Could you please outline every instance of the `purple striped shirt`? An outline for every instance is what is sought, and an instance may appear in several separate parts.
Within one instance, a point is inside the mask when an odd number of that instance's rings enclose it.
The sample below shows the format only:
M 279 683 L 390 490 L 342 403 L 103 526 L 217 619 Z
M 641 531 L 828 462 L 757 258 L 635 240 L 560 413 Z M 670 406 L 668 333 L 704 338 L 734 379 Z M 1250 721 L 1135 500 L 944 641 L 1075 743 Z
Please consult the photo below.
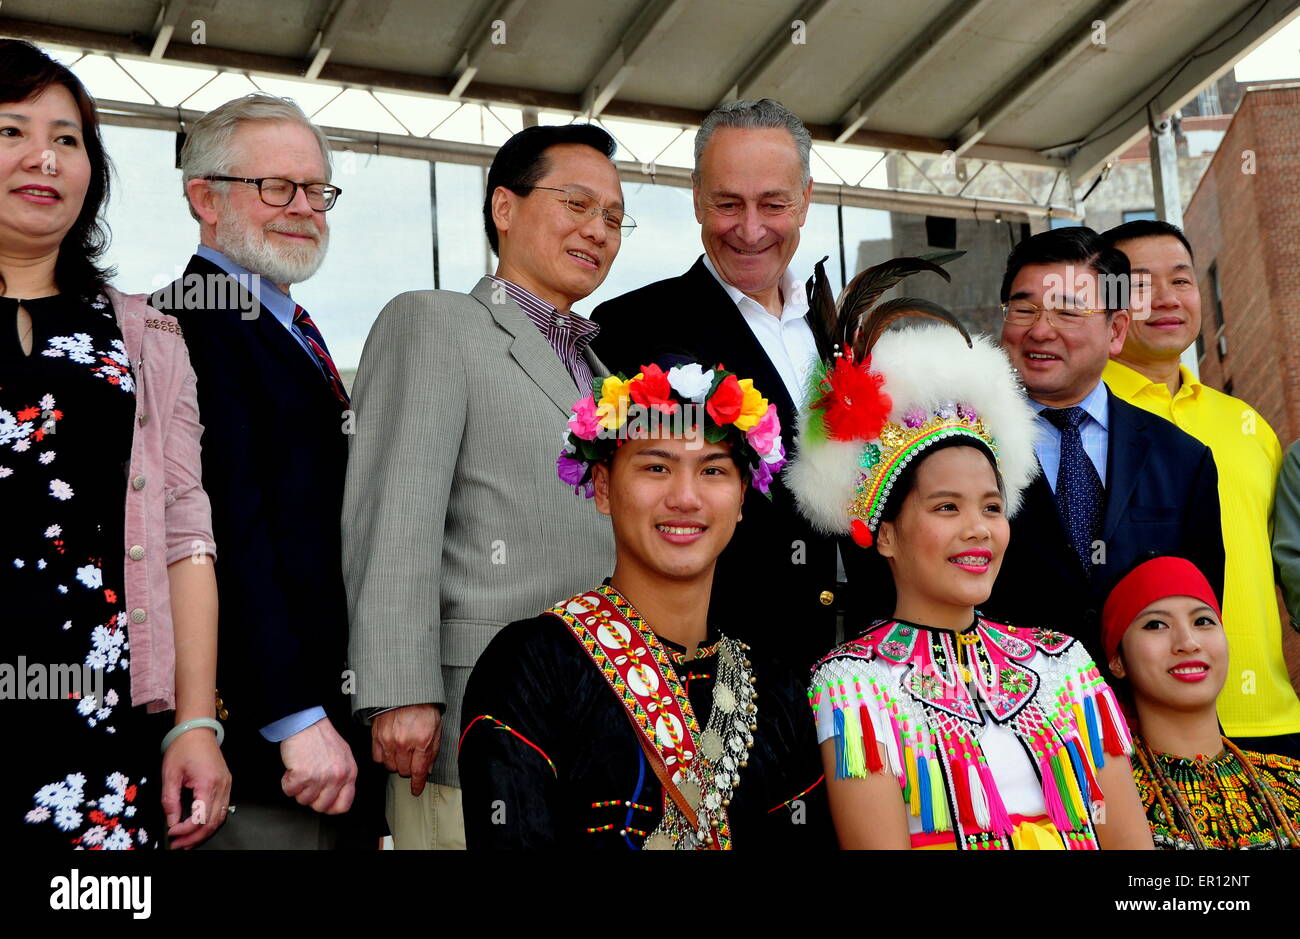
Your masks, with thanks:
M 494 275 L 489 275 L 497 284 L 501 285 L 536 327 L 563 363 L 579 390 L 585 394 L 591 391 L 594 376 L 583 352 L 599 332 L 599 325 L 577 314 L 562 314 L 554 307 L 520 286 Z

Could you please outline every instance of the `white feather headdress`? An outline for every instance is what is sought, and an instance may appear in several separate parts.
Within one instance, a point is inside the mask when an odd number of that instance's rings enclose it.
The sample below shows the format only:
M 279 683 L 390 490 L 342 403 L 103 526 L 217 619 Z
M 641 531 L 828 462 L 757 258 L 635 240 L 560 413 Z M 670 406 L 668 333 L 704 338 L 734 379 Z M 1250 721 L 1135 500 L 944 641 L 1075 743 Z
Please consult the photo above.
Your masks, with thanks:
M 1039 472 L 1033 445 L 1035 434 L 1034 413 L 1005 354 L 990 338 L 980 335 L 970 338 L 946 309 L 915 299 L 889 301 L 876 310 L 859 332 L 862 303 L 870 307 L 883 291 L 858 289 L 863 278 L 874 274 L 865 270 L 848 288 L 837 319 L 823 311 L 822 326 L 835 321 L 837 338 L 847 340 L 817 370 L 800 414 L 798 454 L 783 476 L 802 513 L 818 529 L 830 534 L 851 534 L 863 547 L 871 544 L 894 482 L 905 467 L 942 439 L 960 435 L 992 452 L 1005 485 L 1008 516 L 1019 510 L 1022 492 Z M 940 318 L 952 325 L 918 324 L 885 333 L 888 323 L 910 312 Z M 917 269 L 941 270 L 926 262 Z M 897 274 L 900 261 L 888 262 Z

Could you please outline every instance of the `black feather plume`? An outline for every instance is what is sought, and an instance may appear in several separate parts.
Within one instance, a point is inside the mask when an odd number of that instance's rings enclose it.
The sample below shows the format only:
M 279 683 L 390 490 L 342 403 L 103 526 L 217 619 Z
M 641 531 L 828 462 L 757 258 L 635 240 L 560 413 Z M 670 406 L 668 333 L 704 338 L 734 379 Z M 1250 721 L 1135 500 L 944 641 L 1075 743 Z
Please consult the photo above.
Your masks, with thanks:
M 828 258 L 824 256 L 814 267 L 814 274 L 807 282 L 806 287 L 809 306 L 809 323 L 813 331 L 820 359 L 828 363 L 833 357 L 834 345 L 837 340 L 836 326 L 838 315 L 834 296 L 827 278 L 824 265 Z
M 837 303 L 831 304 L 826 301 L 829 290 L 822 264 L 816 265 L 814 277 L 808 283 L 810 309 L 819 352 L 824 362 L 830 364 L 836 343 L 843 351 L 852 349 L 856 361 L 861 361 L 890 323 L 909 312 L 942 320 L 958 328 L 970 343 L 969 335 L 952 314 L 940 305 L 915 299 L 889 301 L 876 312 L 872 309 L 884 293 L 912 274 L 929 271 L 950 282 L 950 275 L 941 265 L 964 255 L 965 251 L 946 251 L 911 257 L 895 258 L 867 268 L 854 277 L 841 294 Z M 863 320 L 871 324 L 868 330 Z
M 966 341 L 968 347 L 972 347 L 972 340 L 967 330 L 951 312 L 941 305 L 920 298 L 895 298 L 872 309 L 863 322 L 853 342 L 854 361 L 863 361 L 888 326 L 900 318 L 910 315 L 922 316 L 939 320 L 952 326 L 959 331 Z

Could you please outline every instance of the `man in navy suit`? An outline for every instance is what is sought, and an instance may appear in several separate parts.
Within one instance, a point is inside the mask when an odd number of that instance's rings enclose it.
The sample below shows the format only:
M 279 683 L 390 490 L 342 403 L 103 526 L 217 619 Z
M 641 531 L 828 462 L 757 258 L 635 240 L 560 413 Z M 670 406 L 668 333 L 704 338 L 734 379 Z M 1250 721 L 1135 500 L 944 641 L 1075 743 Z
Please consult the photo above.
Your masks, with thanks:
M 315 274 L 329 242 L 326 215 L 339 193 L 330 180 L 329 142 L 294 103 L 263 94 L 231 100 L 190 125 L 181 161 L 190 212 L 200 222 L 200 244 L 181 279 L 154 294 L 153 304 L 174 313 L 181 324 L 198 381 L 205 487 L 212 501 L 219 594 L 219 715 L 226 725 L 225 754 L 234 778 L 231 816 L 211 848 L 325 848 L 376 845 L 379 829 L 362 826 L 381 809 L 358 778 L 358 764 L 370 765 L 367 734 L 351 720 L 345 673 L 348 626 L 341 566 L 340 518 L 347 453 L 348 398 L 321 332 L 290 295 L 290 286 Z
M 787 454 L 792 454 L 797 434 L 796 417 L 817 352 L 803 279 L 790 267 L 811 202 L 810 135 L 798 117 L 771 99 L 732 102 L 708 114 L 695 137 L 694 206 L 705 252 L 686 274 L 654 283 L 599 305 L 591 317 L 602 328 L 592 347 L 610 371 L 633 375 L 660 353 L 674 350 L 751 378 L 777 408 Z M 836 613 L 848 600 L 837 578 L 836 539 L 816 533 L 796 510 L 793 497 L 778 478 L 771 487 L 771 502 L 750 488 L 734 538 L 719 558 L 710 613 L 730 634 L 783 654 L 795 667 L 809 667 L 836 643 Z
M 992 595 L 982 610 L 987 616 L 1027 627 L 1048 626 L 1081 639 L 1102 667 L 1099 615 L 1112 584 L 1147 552 L 1192 559 L 1222 597 L 1224 560 L 1215 464 L 1209 449 L 1170 423 L 1122 401 L 1110 393 L 1101 377 L 1107 360 L 1122 349 L 1130 320 L 1127 308 L 1128 259 L 1088 228 L 1073 227 L 1043 232 L 1021 242 L 1011 251 L 1001 289 L 1004 316 L 1002 343 L 1039 414 L 1040 436 L 1035 447 L 1043 473 L 1025 493 L 1022 508 L 1012 523 L 1010 543 Z

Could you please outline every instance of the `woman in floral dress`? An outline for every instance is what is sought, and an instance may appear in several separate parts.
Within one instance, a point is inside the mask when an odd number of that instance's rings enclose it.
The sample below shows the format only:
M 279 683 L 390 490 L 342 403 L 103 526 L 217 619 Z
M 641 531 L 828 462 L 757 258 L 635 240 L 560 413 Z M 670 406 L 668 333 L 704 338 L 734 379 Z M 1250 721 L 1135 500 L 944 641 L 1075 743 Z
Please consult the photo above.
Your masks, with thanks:
M 108 175 L 92 102 L 73 74 L 26 43 L 0 39 L 0 283 L 0 592 L 12 613 L 0 637 L 0 734 L 7 754 L 0 789 L 0 827 L 13 847 L 103 850 L 153 848 L 171 834 L 173 847 L 187 847 L 208 837 L 224 818 L 230 782 L 215 734 L 215 597 L 206 495 L 196 486 L 199 426 L 192 413 L 193 380 L 180 336 L 163 334 L 141 300 L 114 292 L 95 262 L 107 242 L 97 216 L 107 196 Z M 201 719 L 177 735 L 160 759 L 160 730 L 146 711 L 174 710 L 176 724 Z M 146 377 L 174 395 L 164 407 L 140 386 Z M 145 362 L 161 358 L 176 368 L 143 371 Z M 193 792 L 194 808 L 183 816 L 181 789 Z

